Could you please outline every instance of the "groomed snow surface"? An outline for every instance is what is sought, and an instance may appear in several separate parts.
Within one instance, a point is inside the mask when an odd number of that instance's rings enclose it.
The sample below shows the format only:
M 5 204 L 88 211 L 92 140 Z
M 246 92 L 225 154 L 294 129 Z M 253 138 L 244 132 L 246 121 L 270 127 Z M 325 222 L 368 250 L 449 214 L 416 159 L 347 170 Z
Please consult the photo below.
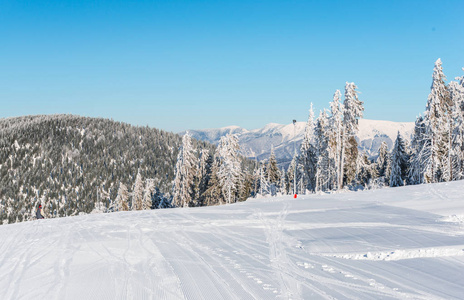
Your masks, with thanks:
M 29 222 L 0 226 L 0 299 L 315 299 L 459 299 L 464 297 L 464 181 L 458 182 L 326 195 L 253 199 L 243 203 L 215 207 L 175 209 L 91 215 Z

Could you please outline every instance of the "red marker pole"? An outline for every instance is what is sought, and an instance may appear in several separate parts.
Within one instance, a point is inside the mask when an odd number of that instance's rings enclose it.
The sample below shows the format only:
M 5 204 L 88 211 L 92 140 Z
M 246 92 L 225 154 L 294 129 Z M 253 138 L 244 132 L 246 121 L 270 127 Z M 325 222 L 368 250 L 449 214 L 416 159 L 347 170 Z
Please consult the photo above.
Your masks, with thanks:
M 297 198 L 297 194 L 294 194 L 294 198 L 296 199 Z

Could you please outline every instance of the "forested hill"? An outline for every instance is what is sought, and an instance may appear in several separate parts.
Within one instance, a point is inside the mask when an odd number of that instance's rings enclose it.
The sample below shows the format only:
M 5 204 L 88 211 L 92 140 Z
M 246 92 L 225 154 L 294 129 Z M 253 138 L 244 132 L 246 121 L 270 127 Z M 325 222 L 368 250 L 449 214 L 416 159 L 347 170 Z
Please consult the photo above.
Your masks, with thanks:
M 108 205 L 110 199 L 115 199 L 120 182 L 131 188 L 139 170 L 143 179 L 153 179 L 158 195 L 170 193 L 178 149 L 181 144 L 181 138 L 175 134 L 147 127 L 137 127 L 127 124 L 110 120 L 69 115 L 53 115 L 51 116 L 31 116 L 0 119 L 0 222 L 15 222 L 30 218 L 35 211 L 38 201 L 45 205 L 45 213 L 51 217 L 77 214 L 81 212 L 90 213 L 96 206 L 95 201 Z M 194 145 L 199 148 L 211 147 L 204 143 L 193 140 Z

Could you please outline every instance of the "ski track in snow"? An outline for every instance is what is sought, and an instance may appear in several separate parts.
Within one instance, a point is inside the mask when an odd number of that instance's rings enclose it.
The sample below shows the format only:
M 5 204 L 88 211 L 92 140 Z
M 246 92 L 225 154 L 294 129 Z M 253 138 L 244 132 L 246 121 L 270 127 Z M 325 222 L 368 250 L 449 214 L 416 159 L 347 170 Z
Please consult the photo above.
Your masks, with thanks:
M 0 226 L 0 299 L 26 299 L 37 298 L 60 299 L 370 299 L 460 299 L 464 294 L 464 203 L 457 202 L 464 186 L 462 181 L 444 185 L 411 187 L 354 193 L 302 196 L 295 199 L 288 197 L 257 199 L 226 206 L 118 213 L 45 220 Z M 433 214 L 438 207 L 443 215 Z

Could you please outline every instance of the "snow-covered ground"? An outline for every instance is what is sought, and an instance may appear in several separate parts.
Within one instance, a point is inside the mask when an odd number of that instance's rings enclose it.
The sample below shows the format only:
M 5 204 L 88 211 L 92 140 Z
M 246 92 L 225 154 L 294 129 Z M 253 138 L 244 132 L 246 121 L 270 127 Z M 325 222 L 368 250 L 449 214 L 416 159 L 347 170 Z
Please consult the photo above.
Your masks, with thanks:
M 324 195 L 254 199 L 243 203 L 214 207 L 177 209 L 92 215 L 29 222 L 0 226 L 0 299 L 275 299 L 454 299 L 464 298 L 464 181 L 450 183 Z

